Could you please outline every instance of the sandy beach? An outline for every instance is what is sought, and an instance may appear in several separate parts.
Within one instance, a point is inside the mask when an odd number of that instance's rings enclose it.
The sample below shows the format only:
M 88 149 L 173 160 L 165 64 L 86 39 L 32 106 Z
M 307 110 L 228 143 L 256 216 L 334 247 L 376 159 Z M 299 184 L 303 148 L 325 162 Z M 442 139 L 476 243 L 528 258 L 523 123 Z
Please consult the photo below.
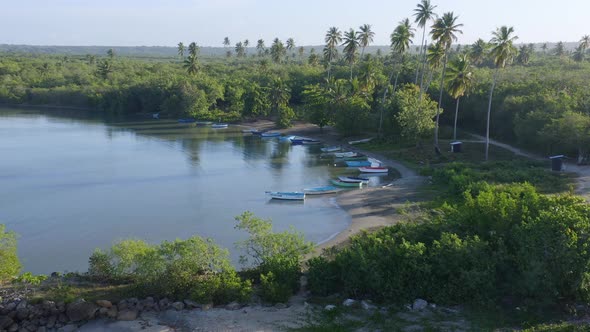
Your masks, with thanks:
M 272 130 L 288 135 L 302 136 L 320 140 L 327 145 L 339 145 L 347 150 L 361 153 L 381 161 L 383 165 L 394 168 L 400 173 L 400 178 L 395 180 L 390 186 L 379 188 L 367 188 L 360 190 L 347 191 L 338 195 L 336 203 L 351 216 L 351 222 L 347 228 L 316 247 L 315 255 L 323 250 L 335 246 L 341 246 L 347 243 L 351 236 L 359 233 L 364 230 L 373 230 L 405 220 L 407 216 L 398 213 L 398 209 L 406 206 L 407 202 L 414 202 L 418 201 L 417 189 L 426 179 L 419 175 L 413 170 L 396 161 L 388 159 L 380 155 L 362 150 L 362 145 L 354 146 L 348 144 L 347 140 L 343 140 L 332 128 L 325 128 L 322 132 L 317 126 L 307 123 L 296 123 L 290 128 L 277 130 L 273 122 L 264 120 L 239 124 L 242 126 L 259 130 Z

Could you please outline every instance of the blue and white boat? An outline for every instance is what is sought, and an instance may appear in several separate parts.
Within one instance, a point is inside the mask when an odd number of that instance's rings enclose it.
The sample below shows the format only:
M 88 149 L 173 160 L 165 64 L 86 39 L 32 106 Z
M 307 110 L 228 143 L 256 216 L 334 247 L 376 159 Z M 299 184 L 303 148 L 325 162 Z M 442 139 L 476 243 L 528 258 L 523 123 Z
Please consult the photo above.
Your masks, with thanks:
M 327 147 L 321 148 L 321 151 L 324 152 L 334 152 L 341 151 L 341 147 L 337 146 L 331 146 Z
M 225 123 L 216 123 L 211 125 L 211 128 L 217 129 L 221 129 L 228 128 L 229 125 Z
M 305 193 L 303 192 L 277 192 L 267 191 L 266 194 L 271 195 L 269 196 L 273 199 L 286 200 L 304 200 L 305 198 Z
M 303 145 L 314 145 L 322 143 L 320 142 L 322 141 L 311 139 L 304 139 L 302 142 Z
M 214 123 L 211 121 L 201 121 L 197 120 L 196 123 L 196 125 L 210 125 Z
M 265 138 L 272 137 L 280 137 L 281 135 L 281 133 L 277 132 L 264 132 L 260 134 L 260 136 Z
M 338 158 L 343 158 L 354 157 L 358 156 L 358 153 L 354 152 L 342 152 L 340 153 L 334 153 L 334 156 Z
M 368 161 L 345 161 L 346 166 L 349 167 L 368 167 L 372 166 L 372 162 Z
M 369 179 L 357 177 L 353 177 L 339 176 L 338 179 L 343 182 L 354 183 L 359 183 L 367 184 L 369 183 Z
M 334 186 L 322 186 L 324 187 L 319 187 L 309 188 L 303 189 L 303 192 L 307 195 L 319 195 L 336 193 L 340 191 L 340 189 Z
M 187 118 L 182 118 L 177 120 L 179 121 L 177 122 L 182 123 L 193 123 L 197 121 L 195 119 Z

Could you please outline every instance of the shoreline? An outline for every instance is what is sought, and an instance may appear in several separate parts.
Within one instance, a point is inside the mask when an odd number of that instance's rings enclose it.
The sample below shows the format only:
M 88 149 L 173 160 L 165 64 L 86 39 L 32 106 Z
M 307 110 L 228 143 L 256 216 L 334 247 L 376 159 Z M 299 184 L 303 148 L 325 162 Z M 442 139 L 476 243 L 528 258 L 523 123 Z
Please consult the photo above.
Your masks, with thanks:
M 348 243 L 351 237 L 364 231 L 374 230 L 395 224 L 408 218 L 406 215 L 399 214 L 397 209 L 407 206 L 407 202 L 415 202 L 420 201 L 416 192 L 417 188 L 424 183 L 425 177 L 419 176 L 416 172 L 397 161 L 388 159 L 381 155 L 363 150 L 361 146 L 353 146 L 338 136 L 332 128 L 324 128 L 322 133 L 317 126 L 307 123 L 295 123 L 293 127 L 285 129 L 278 129 L 273 122 L 266 120 L 259 120 L 255 122 L 242 122 L 236 125 L 261 130 L 272 130 L 287 135 L 303 136 L 319 140 L 326 145 L 339 145 L 348 150 L 361 153 L 381 161 L 384 166 L 395 168 L 399 173 L 401 177 L 393 181 L 391 185 L 379 188 L 370 188 L 343 192 L 335 196 L 335 203 L 349 215 L 350 221 L 347 227 L 316 244 L 313 255 L 318 255 L 325 249 L 336 246 L 340 247 Z

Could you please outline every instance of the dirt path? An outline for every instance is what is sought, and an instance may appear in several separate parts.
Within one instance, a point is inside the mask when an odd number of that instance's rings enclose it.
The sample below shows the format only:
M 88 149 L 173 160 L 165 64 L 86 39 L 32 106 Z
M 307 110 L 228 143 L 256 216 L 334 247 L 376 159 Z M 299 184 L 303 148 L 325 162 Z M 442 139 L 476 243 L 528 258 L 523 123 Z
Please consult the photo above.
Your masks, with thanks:
M 590 202 L 590 167 L 577 165 L 573 163 L 566 162 L 564 167 L 566 172 L 577 174 L 576 193 Z M 541 161 L 547 161 L 547 157 L 544 157 L 528 152 L 516 147 L 490 139 L 490 144 L 503 148 L 512 152 L 519 156 L 523 156 L 530 159 Z M 468 134 L 479 140 L 475 141 L 464 141 L 466 142 L 485 143 L 485 137 L 474 134 Z

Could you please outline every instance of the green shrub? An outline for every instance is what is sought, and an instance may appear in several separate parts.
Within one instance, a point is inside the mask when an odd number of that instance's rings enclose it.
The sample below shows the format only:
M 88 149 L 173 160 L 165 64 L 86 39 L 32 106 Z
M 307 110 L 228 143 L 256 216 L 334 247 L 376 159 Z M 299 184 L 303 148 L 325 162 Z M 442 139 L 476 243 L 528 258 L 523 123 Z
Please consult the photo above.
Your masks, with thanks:
M 0 224 L 0 283 L 8 280 L 18 274 L 21 268 L 21 265 L 17 255 L 17 245 L 16 234 L 12 232 L 6 232 L 4 224 Z

